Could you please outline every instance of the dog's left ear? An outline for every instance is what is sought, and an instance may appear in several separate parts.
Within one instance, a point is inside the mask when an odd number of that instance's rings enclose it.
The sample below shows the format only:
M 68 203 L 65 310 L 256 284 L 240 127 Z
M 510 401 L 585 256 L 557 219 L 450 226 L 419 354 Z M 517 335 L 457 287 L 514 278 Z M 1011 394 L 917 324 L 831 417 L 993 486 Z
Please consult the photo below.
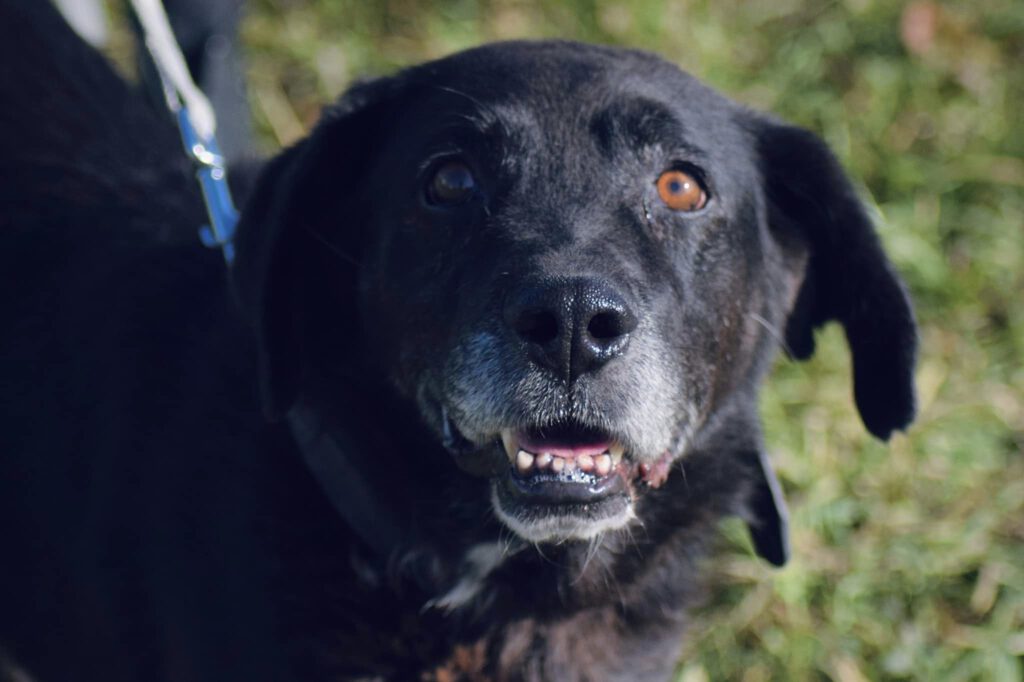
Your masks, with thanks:
M 753 128 L 768 207 L 770 228 L 785 241 L 802 241 L 808 252 L 807 271 L 786 325 L 786 340 L 792 355 L 801 360 L 813 355 L 815 329 L 834 319 L 843 325 L 852 357 L 856 404 L 866 428 L 879 439 L 888 439 L 893 430 L 906 428 L 916 412 L 913 380 L 917 343 L 916 323 L 908 295 L 883 251 L 864 206 L 837 160 L 819 138 L 807 131 L 758 117 Z
M 264 411 L 270 420 L 284 417 L 301 392 L 307 354 L 311 344 L 309 315 L 318 315 L 317 333 L 323 334 L 327 324 L 345 324 L 354 316 L 357 262 L 362 222 L 356 195 L 387 122 L 388 105 L 396 92 L 395 79 L 384 78 L 356 85 L 326 112 L 311 134 L 267 163 L 257 178 L 242 209 L 235 243 L 237 256 L 232 271 L 232 281 L 243 312 L 255 333 Z M 313 282 L 314 273 L 326 258 L 330 261 L 330 278 Z

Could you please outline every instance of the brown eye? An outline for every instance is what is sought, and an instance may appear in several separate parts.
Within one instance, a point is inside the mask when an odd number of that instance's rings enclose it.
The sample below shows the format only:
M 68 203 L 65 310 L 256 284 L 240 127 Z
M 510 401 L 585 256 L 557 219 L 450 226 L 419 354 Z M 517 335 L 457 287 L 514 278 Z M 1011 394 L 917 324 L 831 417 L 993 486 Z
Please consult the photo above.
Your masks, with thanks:
M 426 196 L 429 203 L 440 206 L 449 206 L 463 203 L 473 196 L 476 188 L 475 180 L 469 168 L 463 163 L 459 161 L 449 161 L 437 168 L 426 187 Z
M 692 176 L 680 170 L 669 170 L 661 174 L 656 183 L 660 199 L 671 209 L 677 211 L 695 211 L 704 207 L 707 201 L 707 194 L 697 180 Z

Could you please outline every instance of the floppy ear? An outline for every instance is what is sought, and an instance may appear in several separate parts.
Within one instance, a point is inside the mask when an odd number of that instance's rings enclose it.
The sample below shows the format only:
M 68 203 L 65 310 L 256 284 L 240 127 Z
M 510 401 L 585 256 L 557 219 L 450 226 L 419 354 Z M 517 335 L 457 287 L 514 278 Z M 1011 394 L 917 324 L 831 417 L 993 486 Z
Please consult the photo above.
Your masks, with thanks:
M 329 252 L 331 268 L 348 271 L 335 273 L 332 279 L 331 304 L 344 306 L 336 309 L 341 317 L 355 309 L 356 267 L 360 245 L 358 212 L 353 206 L 353 199 L 383 125 L 381 112 L 392 91 L 393 79 L 381 79 L 354 86 L 337 104 L 327 109 L 312 134 L 274 158 L 264 167 L 243 206 L 236 239 L 236 260 L 232 270 L 233 284 L 245 316 L 255 331 L 264 411 L 270 419 L 278 419 L 288 412 L 301 391 L 306 357 L 311 342 L 307 316 L 319 307 L 322 319 L 326 293 L 322 282 L 312 282 L 314 266 L 324 261 L 324 252 Z
M 759 119 L 756 131 L 757 148 L 768 205 L 770 228 L 790 240 L 794 236 L 808 248 L 807 272 L 786 325 L 786 339 L 791 353 L 800 360 L 812 356 L 814 349 L 814 330 L 832 319 L 842 323 L 852 356 L 855 401 L 866 428 L 879 439 L 887 439 L 894 429 L 905 429 L 916 413 L 913 379 L 917 342 L 916 325 L 908 294 L 885 255 L 864 207 L 836 159 L 821 140 L 808 131 Z

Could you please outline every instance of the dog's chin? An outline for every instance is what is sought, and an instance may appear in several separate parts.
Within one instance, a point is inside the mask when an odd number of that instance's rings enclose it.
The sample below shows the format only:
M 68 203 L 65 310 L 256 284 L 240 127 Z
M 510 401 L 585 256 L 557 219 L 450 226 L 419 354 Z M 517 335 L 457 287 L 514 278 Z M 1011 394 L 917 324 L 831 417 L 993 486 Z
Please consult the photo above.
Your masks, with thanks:
M 605 533 L 626 527 L 635 517 L 632 497 L 625 492 L 608 495 L 589 502 L 563 502 L 539 503 L 518 492 L 510 476 L 492 481 L 492 504 L 496 515 L 503 524 L 523 540 L 535 543 L 562 543 L 575 540 L 582 541 L 590 540 Z

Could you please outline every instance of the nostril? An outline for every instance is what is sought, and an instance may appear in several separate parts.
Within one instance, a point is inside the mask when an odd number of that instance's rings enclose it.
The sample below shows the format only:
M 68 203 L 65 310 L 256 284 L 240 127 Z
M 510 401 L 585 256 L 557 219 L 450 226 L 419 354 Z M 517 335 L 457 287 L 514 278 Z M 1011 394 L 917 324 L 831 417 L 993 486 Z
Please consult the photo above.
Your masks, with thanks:
M 612 307 L 599 310 L 593 314 L 587 324 L 586 333 L 593 341 L 608 343 L 626 336 L 636 328 L 637 322 L 635 318 L 628 310 Z
M 587 326 L 587 332 L 594 340 L 611 340 L 619 337 L 629 332 L 625 328 L 622 317 L 616 312 L 612 311 L 603 311 L 592 317 Z
M 544 345 L 553 341 L 559 336 L 559 321 L 556 315 L 548 310 L 533 310 L 524 312 L 517 317 L 514 326 L 515 330 L 520 337 L 527 341 L 535 344 Z

